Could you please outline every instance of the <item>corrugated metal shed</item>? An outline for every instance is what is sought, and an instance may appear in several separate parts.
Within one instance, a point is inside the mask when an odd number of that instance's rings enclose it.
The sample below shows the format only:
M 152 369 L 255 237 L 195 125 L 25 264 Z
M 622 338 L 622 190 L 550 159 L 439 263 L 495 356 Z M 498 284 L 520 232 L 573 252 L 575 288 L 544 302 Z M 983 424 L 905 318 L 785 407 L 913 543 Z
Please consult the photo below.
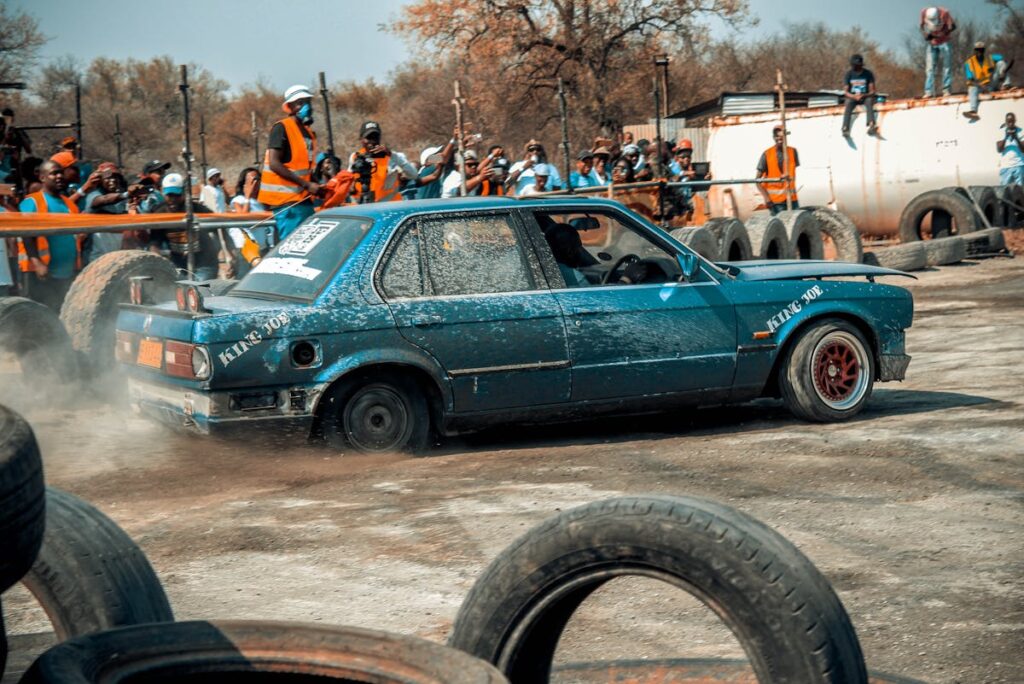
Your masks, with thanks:
M 756 113 L 770 111 L 775 108 L 775 95 L 771 93 L 737 93 L 723 95 L 721 99 L 721 111 L 723 115 L 735 115 Z

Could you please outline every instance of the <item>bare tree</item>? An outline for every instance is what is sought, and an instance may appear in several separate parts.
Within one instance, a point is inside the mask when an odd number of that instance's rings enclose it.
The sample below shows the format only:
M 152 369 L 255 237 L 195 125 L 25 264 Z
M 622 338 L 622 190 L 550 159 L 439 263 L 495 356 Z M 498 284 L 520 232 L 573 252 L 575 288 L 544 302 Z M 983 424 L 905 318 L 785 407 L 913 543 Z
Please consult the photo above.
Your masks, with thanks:
M 30 70 L 37 62 L 39 49 L 47 42 L 47 38 L 40 32 L 37 20 L 25 12 L 14 12 L 0 2 L 0 81 L 10 82 L 28 79 Z

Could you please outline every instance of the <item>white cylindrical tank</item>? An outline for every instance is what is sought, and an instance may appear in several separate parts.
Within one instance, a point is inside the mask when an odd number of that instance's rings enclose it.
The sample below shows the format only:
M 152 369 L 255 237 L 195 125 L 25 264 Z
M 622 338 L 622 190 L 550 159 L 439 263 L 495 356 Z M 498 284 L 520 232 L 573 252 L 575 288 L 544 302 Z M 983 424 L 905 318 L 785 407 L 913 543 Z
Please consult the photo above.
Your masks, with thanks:
M 917 194 L 946 186 L 997 185 L 1000 154 L 995 149 L 1007 111 L 1024 117 L 1024 89 L 982 95 L 978 121 L 962 116 L 968 105 L 966 95 L 884 102 L 876 107 L 880 131 L 877 137 L 867 135 L 863 107 L 856 109 L 849 139 L 841 136 L 842 106 L 787 111 L 788 144 L 798 150 L 797 186 L 800 205 L 827 205 L 849 215 L 864 235 L 889 236 L 895 234 L 903 207 Z M 780 123 L 778 112 L 716 118 L 710 125 L 708 156 L 714 178 L 754 178 L 759 155 L 773 145 L 772 128 Z M 746 218 L 764 201 L 754 185 L 713 186 L 709 192 L 712 215 Z

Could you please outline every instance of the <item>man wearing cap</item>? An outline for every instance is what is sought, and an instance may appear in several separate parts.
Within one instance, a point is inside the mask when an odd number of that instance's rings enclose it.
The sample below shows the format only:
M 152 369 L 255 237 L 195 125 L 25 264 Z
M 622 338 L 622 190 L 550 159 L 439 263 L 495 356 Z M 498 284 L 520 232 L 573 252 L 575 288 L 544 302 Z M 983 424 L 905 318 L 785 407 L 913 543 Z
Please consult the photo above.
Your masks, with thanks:
M 349 171 L 353 170 L 359 157 L 373 165 L 370 186 L 374 202 L 400 201 L 404 199 L 401 193 L 405 180 L 411 181 L 417 187 L 426 186 L 440 178 L 444 167 L 439 164 L 429 174 L 421 176 L 414 165 L 409 161 L 403 153 L 391 150 L 382 143 L 382 129 L 377 121 L 365 121 L 360 128 L 359 135 L 361 143 L 359 150 L 350 156 Z M 358 199 L 364 191 L 360 182 L 355 182 L 353 186 L 352 196 Z
M 875 77 L 872 72 L 864 67 L 864 58 L 859 54 L 853 54 L 850 59 L 851 68 L 844 77 L 844 96 L 846 101 L 842 125 L 842 136 L 849 136 L 853 111 L 858 104 L 863 104 L 865 108 L 867 129 L 869 135 L 874 135 L 877 131 L 873 106 L 876 93 Z
M 932 97 L 934 93 L 934 85 L 935 67 L 938 60 L 942 60 L 942 95 L 949 95 L 952 87 L 952 70 L 950 44 L 951 35 L 956 28 L 956 24 L 948 10 L 942 7 L 928 7 L 921 10 L 920 21 L 920 31 L 927 45 L 926 50 L 926 76 L 924 90 L 924 97 Z
M 168 162 L 162 162 L 158 160 L 153 160 L 144 165 L 140 178 L 140 184 L 148 190 L 148 194 L 140 201 L 139 208 L 139 213 L 154 213 L 160 210 L 166 204 L 166 199 L 161 191 L 162 180 L 172 165 Z
M 198 281 L 216 279 L 218 270 L 218 256 L 221 246 L 213 230 L 199 230 L 197 241 L 191 246 L 196 249 L 195 260 L 196 271 L 191 278 Z M 182 270 L 187 269 L 188 230 L 155 230 L 150 232 L 150 251 L 160 253 L 163 240 L 167 242 L 170 252 L 170 259 L 175 266 Z M 157 213 L 181 213 L 185 211 L 184 178 L 181 174 L 171 173 L 163 178 L 161 190 L 167 202 Z M 210 213 L 210 209 L 201 202 L 193 202 L 193 212 L 198 213 Z
M 608 179 L 609 171 L 608 166 L 612 155 L 611 151 L 607 146 L 599 145 L 593 150 L 593 161 L 590 175 L 592 180 L 596 186 L 604 186 L 608 185 Z
M 27 296 L 58 312 L 77 270 L 80 266 L 80 239 L 74 235 L 52 235 L 48 237 L 20 238 L 18 246 L 18 264 L 23 277 L 23 290 Z M 42 189 L 27 196 L 19 205 L 21 213 L 47 213 L 76 214 L 80 212 L 75 200 L 64 196 L 65 182 L 62 167 L 51 159 L 40 164 L 38 175 L 42 185 Z
M 475 151 L 466 149 L 465 154 L 464 166 L 466 171 L 466 196 L 484 196 L 484 186 L 487 185 L 487 194 L 497 194 L 492 192 L 493 184 L 489 180 L 492 176 L 492 166 L 496 158 L 489 154 L 481 164 Z M 448 174 L 443 183 L 442 197 L 449 198 L 462 196 L 462 177 L 458 166 Z
M 975 121 L 979 117 L 978 113 L 980 94 L 982 90 L 989 92 L 1010 86 L 1007 74 L 1008 66 L 1001 55 L 996 53 L 986 54 L 986 46 L 984 42 L 979 41 L 974 44 L 974 51 L 972 55 L 964 64 L 965 76 L 968 86 L 969 109 L 964 112 L 964 116 Z
M 444 146 L 433 146 L 425 148 L 420 154 L 420 167 L 417 177 L 423 179 L 422 183 L 415 184 L 415 199 L 436 199 L 442 197 L 443 185 L 441 178 L 445 169 L 449 167 L 455 147 L 455 139 L 453 138 Z
M 289 115 L 274 123 L 271 129 L 262 167 L 258 200 L 274 213 L 279 240 L 285 238 L 315 211 L 312 198 L 320 194 L 321 188 L 312 178 L 315 161 L 316 137 L 310 127 L 313 122 L 312 95 L 305 85 L 293 85 L 285 91 L 282 109 Z
M 206 182 L 201 191 L 199 201 L 217 213 L 227 213 L 227 201 L 225 193 L 223 189 L 223 178 L 220 170 L 212 166 L 206 173 Z
M 550 183 L 549 190 L 559 189 L 563 183 L 557 170 L 554 166 L 547 164 L 547 156 L 543 144 L 532 138 L 525 146 L 525 154 L 523 159 L 514 163 L 511 167 L 506 185 L 509 189 L 514 188 L 514 194 L 519 195 L 523 194 L 526 189 L 535 185 L 536 166 L 544 164 L 550 175 Z
M 533 184 L 527 186 L 516 193 L 520 196 L 529 196 L 549 192 L 548 181 L 555 171 L 552 165 L 545 163 L 539 163 L 531 168 Z
M 570 187 L 574 189 L 592 187 L 596 187 L 598 184 L 592 175 L 593 167 L 594 153 L 588 150 L 584 150 L 577 155 L 576 162 L 577 170 L 570 174 Z
M 781 178 L 788 175 L 788 180 L 755 184 L 764 199 L 765 206 L 773 215 L 787 209 L 787 196 L 791 201 L 792 209 L 799 208 L 796 187 L 796 169 L 799 165 L 799 158 L 796 148 L 790 145 L 785 149 L 789 156 L 784 156 L 784 135 L 782 126 L 774 126 L 773 131 L 774 145 L 766 150 L 761 156 L 757 165 L 756 178 Z

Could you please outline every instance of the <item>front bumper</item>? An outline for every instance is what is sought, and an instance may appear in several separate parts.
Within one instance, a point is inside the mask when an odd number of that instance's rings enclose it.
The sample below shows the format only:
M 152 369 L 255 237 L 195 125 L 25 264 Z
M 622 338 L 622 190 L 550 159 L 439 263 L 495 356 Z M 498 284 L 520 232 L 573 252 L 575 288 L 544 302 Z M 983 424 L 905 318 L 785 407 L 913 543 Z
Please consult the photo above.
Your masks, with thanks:
M 904 354 L 883 354 L 879 356 L 879 381 L 883 382 L 888 381 L 902 381 L 905 377 L 907 369 L 911 360 L 911 356 Z
M 265 430 L 281 433 L 308 435 L 313 425 L 313 411 L 323 387 L 316 385 L 247 389 L 210 392 L 132 378 L 129 383 L 129 404 L 134 411 L 169 427 L 183 431 L 214 436 L 241 436 L 266 435 Z

